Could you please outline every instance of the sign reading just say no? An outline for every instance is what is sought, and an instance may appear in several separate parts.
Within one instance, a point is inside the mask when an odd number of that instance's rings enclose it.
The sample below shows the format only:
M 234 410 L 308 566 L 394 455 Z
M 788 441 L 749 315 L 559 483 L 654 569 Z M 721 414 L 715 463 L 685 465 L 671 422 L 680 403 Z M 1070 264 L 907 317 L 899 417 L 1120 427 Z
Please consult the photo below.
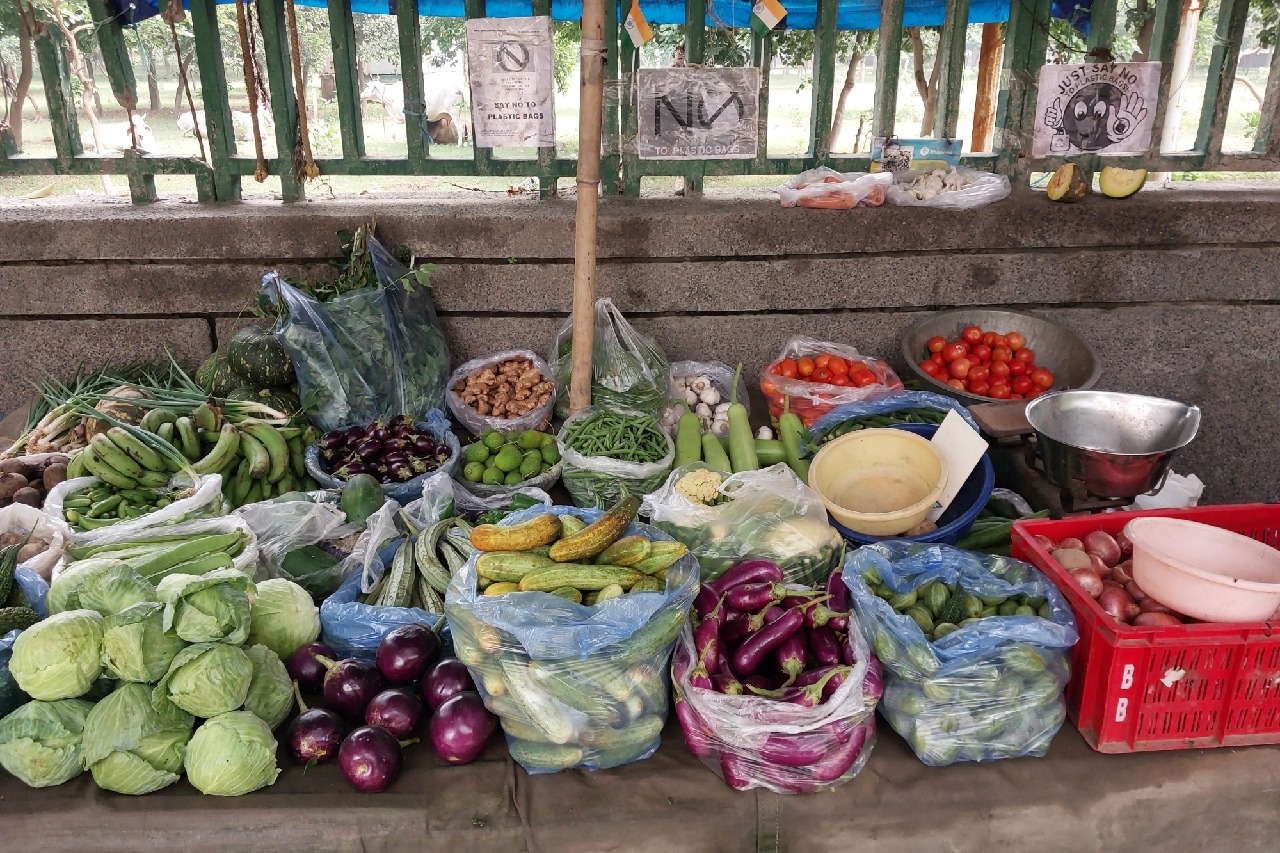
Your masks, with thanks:
M 759 68 L 722 68 L 718 69 L 673 68 L 669 69 L 639 69 L 637 73 L 637 154 L 640 159 L 753 159 L 757 154 L 758 136 L 760 73 Z

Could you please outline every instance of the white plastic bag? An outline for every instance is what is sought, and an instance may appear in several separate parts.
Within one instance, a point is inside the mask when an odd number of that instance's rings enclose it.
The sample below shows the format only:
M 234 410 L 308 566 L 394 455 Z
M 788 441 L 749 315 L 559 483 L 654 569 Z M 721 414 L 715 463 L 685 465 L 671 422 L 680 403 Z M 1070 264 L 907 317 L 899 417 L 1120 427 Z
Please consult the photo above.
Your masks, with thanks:
M 547 363 L 531 350 L 508 350 L 465 362 L 449 376 L 446 399 L 449 410 L 460 423 L 473 434 L 477 436 L 491 429 L 506 433 L 542 429 L 549 425 L 555 407 L 556 389 L 551 370 Z M 519 417 L 498 417 L 480 414 L 476 409 L 466 403 L 456 389 L 469 375 L 486 367 L 492 367 L 511 359 L 524 359 L 530 361 L 545 382 L 551 386 L 550 395 L 544 404 Z
M 903 389 L 903 383 L 886 361 L 862 354 L 854 347 L 833 342 L 822 341 L 806 336 L 795 336 L 788 340 L 780 353 L 761 373 L 761 391 L 774 418 L 779 418 L 789 404 L 789 410 L 797 415 L 806 426 L 812 426 L 817 419 L 840 405 L 874 399 Z M 784 360 L 820 356 L 823 352 L 839 356 L 856 367 L 860 363 L 875 377 L 876 382 L 863 386 L 834 384 L 811 379 L 787 378 L 773 371 Z
M 889 189 L 893 183 L 892 173 L 861 174 L 857 173 L 843 174 L 824 166 L 809 170 L 793 178 L 777 189 L 783 208 L 802 207 L 829 209 L 851 209 L 855 207 L 876 207 L 884 204 Z
M 318 599 L 322 599 L 337 589 L 342 579 L 340 567 L 344 558 L 336 558 L 332 568 L 309 573 L 291 573 L 282 564 L 293 551 L 310 546 L 350 539 L 353 548 L 361 526 L 347 523 L 345 513 L 332 502 L 289 501 L 285 502 L 266 501 L 241 507 L 233 514 L 244 520 L 257 536 L 259 552 L 257 579 L 282 578 L 296 582 Z M 352 553 L 349 548 L 344 555 Z
M 469 514 L 477 514 L 508 506 L 515 495 L 523 495 L 538 501 L 547 506 L 552 505 L 553 500 L 545 490 L 535 485 L 522 484 L 518 486 L 506 487 L 506 491 L 483 494 L 471 490 L 478 484 L 455 481 L 454 495 L 456 512 L 460 515 Z M 560 471 L 560 464 L 553 468 L 558 479 Z M 494 490 L 499 487 L 486 487 Z
M 926 207 L 944 209 L 970 209 L 1002 200 L 1011 193 L 1011 185 L 1007 176 L 961 167 L 956 167 L 950 170 L 936 169 L 931 172 L 907 171 L 894 173 L 895 181 L 888 189 L 887 202 L 893 205 Z M 933 177 L 939 178 L 943 188 L 936 189 L 936 182 L 930 182 Z M 957 182 L 964 185 L 956 190 L 952 188 Z
M 669 372 L 668 359 L 653 339 L 635 330 L 609 297 L 597 300 L 595 307 L 592 358 L 592 405 L 615 411 L 628 409 L 658 415 L 666 399 Z M 551 367 L 559 393 L 556 414 L 563 419 L 568 416 L 569 388 L 571 374 L 572 318 L 563 323 L 557 333 L 553 346 Z
M 98 536 L 93 542 L 72 543 L 72 551 L 78 546 L 93 547 L 126 543 L 157 535 L 197 538 L 205 535 L 241 532 L 249 537 L 244 549 L 233 558 L 232 567 L 252 577 L 257 570 L 259 555 L 259 546 L 254 532 L 244 520 L 236 516 L 219 516 L 176 523 L 159 528 L 127 528 L 124 522 L 94 531 Z M 53 570 L 54 579 L 74 561 L 68 552 Z
M 9 534 L 24 538 L 30 535 L 30 541 L 47 543 L 45 550 L 35 556 L 20 562 L 47 581 L 51 579 L 54 567 L 62 557 L 72 534 L 64 522 L 47 515 L 38 508 L 16 503 L 0 510 L 0 535 Z
M 1134 510 L 1145 510 L 1175 508 L 1187 508 L 1196 507 L 1206 485 L 1195 475 L 1180 475 L 1170 470 L 1160 489 L 1153 494 L 1138 495 L 1134 499 L 1134 503 L 1125 509 Z
M 166 506 L 135 519 L 124 520 L 96 530 L 71 531 L 71 542 L 77 545 L 93 545 L 120 536 L 129 536 L 143 530 L 173 525 L 194 519 L 225 515 L 227 507 L 222 495 L 222 479 L 219 474 L 197 475 L 192 479 L 191 475 L 180 473 L 173 476 L 167 489 L 187 489 L 191 494 Z M 66 524 L 63 502 L 69 495 L 99 482 L 96 477 L 83 477 L 64 481 L 49 492 L 44 505 L 44 513 L 59 523 Z
M 675 446 L 671 436 L 663 432 L 668 450 L 663 458 L 654 463 L 633 463 L 602 456 L 586 456 L 571 448 L 564 442 L 571 426 L 596 414 L 598 409 L 589 407 L 569 417 L 563 424 L 557 438 L 563 466 L 562 477 L 577 506 L 604 508 L 611 506 L 620 498 L 623 490 L 632 495 L 644 495 L 661 485 L 672 467 L 675 454 Z M 619 410 L 615 414 L 634 416 L 643 414 L 635 411 Z

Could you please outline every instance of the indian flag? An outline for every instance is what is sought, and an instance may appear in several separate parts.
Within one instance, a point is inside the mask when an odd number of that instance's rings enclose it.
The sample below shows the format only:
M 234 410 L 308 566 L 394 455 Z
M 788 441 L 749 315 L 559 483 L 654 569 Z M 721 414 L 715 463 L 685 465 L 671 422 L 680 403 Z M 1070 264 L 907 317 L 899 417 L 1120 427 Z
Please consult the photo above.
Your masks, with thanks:
M 652 29 L 640 8 L 639 2 L 634 2 L 624 24 L 624 28 L 635 49 L 639 49 L 654 37 Z
M 750 21 L 751 28 L 762 37 L 767 35 L 778 26 L 786 15 L 788 11 L 776 0 L 758 0 L 754 4 Z

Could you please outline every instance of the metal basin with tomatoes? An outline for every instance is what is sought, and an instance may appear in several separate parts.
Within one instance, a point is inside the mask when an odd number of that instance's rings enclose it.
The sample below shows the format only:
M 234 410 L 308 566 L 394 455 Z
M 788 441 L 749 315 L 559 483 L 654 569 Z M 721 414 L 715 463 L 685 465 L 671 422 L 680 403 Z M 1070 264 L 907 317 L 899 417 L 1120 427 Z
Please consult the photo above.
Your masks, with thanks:
M 902 340 L 902 356 L 925 388 L 969 404 L 1033 399 L 1051 390 L 1092 388 L 1100 376 L 1101 366 L 1091 346 L 1076 333 L 1057 322 L 1033 314 L 995 309 L 959 309 L 937 313 L 914 324 Z

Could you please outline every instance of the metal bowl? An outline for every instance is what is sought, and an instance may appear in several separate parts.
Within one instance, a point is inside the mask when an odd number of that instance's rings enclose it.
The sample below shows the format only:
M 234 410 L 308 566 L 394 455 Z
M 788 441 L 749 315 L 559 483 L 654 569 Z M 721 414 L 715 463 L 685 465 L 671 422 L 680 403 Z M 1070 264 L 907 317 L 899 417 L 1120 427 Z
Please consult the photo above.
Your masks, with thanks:
M 1089 494 L 1101 497 L 1124 498 L 1146 493 L 1158 487 L 1167 472 L 1173 453 L 1194 440 L 1201 420 L 1199 408 L 1166 399 L 1117 392 L 1079 390 L 1050 393 L 1031 401 L 1026 408 L 1026 418 L 1036 432 L 1037 447 L 1050 481 L 1068 489 L 1073 481 L 1081 481 Z
M 1101 373 L 1101 366 L 1091 346 L 1075 333 L 1057 322 L 1031 314 L 1005 310 L 973 308 L 946 311 L 925 318 L 911 327 L 903 338 L 901 352 L 910 369 L 928 390 L 957 399 L 968 405 L 1001 401 L 956 390 L 928 375 L 919 366 L 927 351 L 927 341 L 937 334 L 949 340 L 957 339 L 964 328 L 971 325 L 1004 333 L 1016 331 L 1024 335 L 1027 346 L 1035 352 L 1037 365 L 1049 369 L 1055 376 L 1055 389 L 1088 389 L 1096 383 Z

